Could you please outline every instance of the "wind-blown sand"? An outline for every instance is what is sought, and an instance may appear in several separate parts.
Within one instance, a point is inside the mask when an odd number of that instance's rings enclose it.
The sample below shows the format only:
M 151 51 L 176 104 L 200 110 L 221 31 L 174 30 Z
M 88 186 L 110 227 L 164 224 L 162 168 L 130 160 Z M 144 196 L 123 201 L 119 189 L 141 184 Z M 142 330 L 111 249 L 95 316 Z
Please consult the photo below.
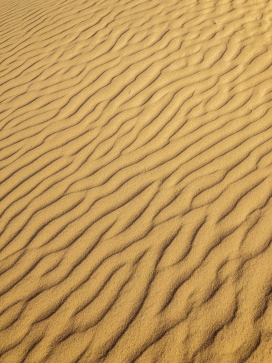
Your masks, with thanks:
M 1 0 L 0 5 L 0 339 L 0 363 L 133 363 L 269 363 L 272 358 L 272 30 L 272 2 L 267 0 L 107 0 L 23 1 Z

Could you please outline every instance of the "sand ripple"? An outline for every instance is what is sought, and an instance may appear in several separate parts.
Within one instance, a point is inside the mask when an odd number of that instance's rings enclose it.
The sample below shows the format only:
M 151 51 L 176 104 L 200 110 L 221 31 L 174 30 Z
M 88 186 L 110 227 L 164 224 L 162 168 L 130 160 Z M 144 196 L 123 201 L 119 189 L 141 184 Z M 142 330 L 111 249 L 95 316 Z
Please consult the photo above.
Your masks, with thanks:
M 1 0 L 0 5 L 0 349 L 0 363 L 133 363 L 251 363 L 270 362 L 272 355 L 272 83 L 272 4 L 265 0 L 203 0 L 111 0 L 21 1 Z

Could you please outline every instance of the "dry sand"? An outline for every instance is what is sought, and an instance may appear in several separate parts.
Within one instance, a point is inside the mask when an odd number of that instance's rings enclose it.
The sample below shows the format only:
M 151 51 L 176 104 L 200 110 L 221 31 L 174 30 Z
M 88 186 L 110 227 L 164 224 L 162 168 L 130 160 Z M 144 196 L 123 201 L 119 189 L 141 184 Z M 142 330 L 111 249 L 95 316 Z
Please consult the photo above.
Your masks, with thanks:
M 0 258 L 0 363 L 7 363 L 166 363 L 272 363 L 272 22 L 272 2 L 267 0 L 49 0 L 0 0 L 0 7 Z

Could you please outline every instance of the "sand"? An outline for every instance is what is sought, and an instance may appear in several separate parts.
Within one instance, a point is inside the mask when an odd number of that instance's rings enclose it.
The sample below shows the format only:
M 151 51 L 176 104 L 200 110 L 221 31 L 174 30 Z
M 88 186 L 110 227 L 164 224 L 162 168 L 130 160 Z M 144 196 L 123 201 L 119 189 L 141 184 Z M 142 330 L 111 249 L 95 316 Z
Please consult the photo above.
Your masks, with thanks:
M 0 307 L 0 363 L 207 363 L 267 363 L 272 361 L 272 51 L 272 2 L 266 0 L 118 0 L 0 0 Z

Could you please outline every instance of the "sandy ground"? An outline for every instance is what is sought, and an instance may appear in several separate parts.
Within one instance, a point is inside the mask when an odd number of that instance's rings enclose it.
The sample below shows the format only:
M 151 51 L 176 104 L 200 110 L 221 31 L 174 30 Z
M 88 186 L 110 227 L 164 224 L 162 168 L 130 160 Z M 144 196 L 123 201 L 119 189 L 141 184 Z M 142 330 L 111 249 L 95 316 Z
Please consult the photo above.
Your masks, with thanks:
M 22 0 L 0 0 L 0 315 L 0 363 L 7 363 L 246 363 L 272 363 L 272 22 L 272 2 L 266 0 Z

